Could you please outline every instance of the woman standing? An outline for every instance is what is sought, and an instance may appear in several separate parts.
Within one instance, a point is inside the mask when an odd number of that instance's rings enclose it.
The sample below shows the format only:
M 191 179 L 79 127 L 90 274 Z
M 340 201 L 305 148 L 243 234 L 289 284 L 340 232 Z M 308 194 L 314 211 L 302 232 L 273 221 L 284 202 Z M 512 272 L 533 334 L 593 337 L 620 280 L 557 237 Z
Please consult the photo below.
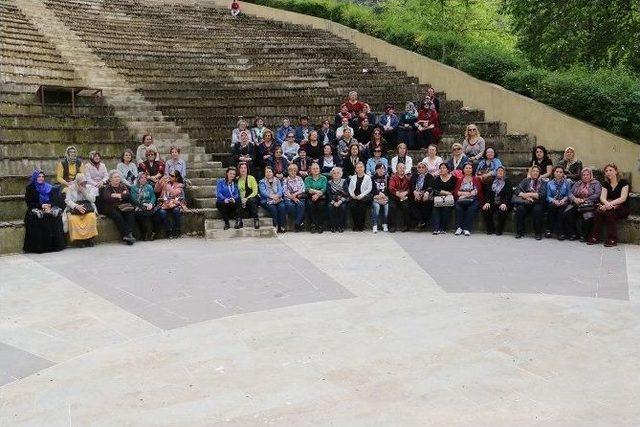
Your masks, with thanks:
M 627 180 L 621 179 L 618 168 L 615 164 L 611 163 L 604 167 L 605 178 L 600 197 L 600 205 L 596 212 L 596 216 L 593 230 L 587 243 L 592 245 L 597 243 L 601 232 L 602 225 L 605 224 L 607 229 L 607 239 L 604 244 L 605 247 L 617 246 L 617 222 L 627 218 L 629 214 L 628 197 L 630 189 L 630 185 Z
M 235 182 L 236 174 L 236 167 L 228 167 L 225 173 L 224 179 L 218 179 L 216 186 L 216 207 L 221 214 L 224 222 L 224 230 L 228 230 L 230 226 L 229 222 L 231 218 L 236 218 L 236 227 L 239 228 L 236 213 L 239 202 L 239 194 L 237 186 Z
M 294 218 L 294 229 L 296 233 L 303 229 L 303 224 L 305 213 L 305 197 L 306 193 L 303 178 L 298 175 L 298 169 L 297 164 L 293 163 L 289 165 L 289 174 L 283 181 L 283 189 L 285 205 L 288 215 L 293 216 Z
M 495 179 L 485 185 L 484 195 L 485 201 L 482 207 L 482 212 L 485 224 L 487 234 L 491 234 L 502 235 L 507 217 L 510 210 L 513 191 L 511 183 L 506 177 L 506 169 L 502 166 L 498 166 L 495 172 Z M 497 215 L 497 227 L 494 219 Z
M 349 198 L 348 183 L 342 176 L 342 169 L 339 167 L 334 167 L 331 172 L 331 178 L 328 182 L 327 187 L 327 195 L 330 221 L 331 223 L 331 231 L 343 233 L 346 220 L 347 203 Z
M 73 182 L 68 188 L 65 199 L 69 236 L 71 242 L 80 241 L 86 246 L 93 246 L 93 238 L 98 235 L 96 210 L 95 201 L 98 196 L 98 189 L 88 184 L 84 174 L 77 173 Z
M 354 231 L 364 231 L 366 211 L 371 199 L 372 184 L 371 177 L 365 173 L 365 164 L 361 162 L 356 165 L 354 174 L 350 178 L 348 189 L 351 199 L 350 204 Z
M 103 198 L 104 211 L 105 215 L 114 221 L 120 233 L 122 240 L 129 245 L 133 245 L 136 241 L 133 235 L 135 223 L 134 207 L 131 202 L 129 187 L 122 183 L 120 175 L 116 170 L 112 170 L 109 174 L 109 181 L 105 188 L 102 196 Z
M 139 173 L 137 166 L 134 161 L 134 156 L 133 151 L 129 149 L 125 149 L 121 157 L 121 161 L 118 163 L 116 168 L 120 174 L 123 181 L 126 185 L 130 187 L 134 185 Z
M 266 167 L 264 173 L 264 177 L 259 184 L 259 191 L 261 204 L 264 209 L 268 211 L 272 219 L 273 226 L 277 228 L 278 233 L 286 233 L 286 208 L 284 200 L 284 195 L 282 183 L 274 174 L 274 172 L 270 167 Z
M 240 163 L 238 167 L 238 173 L 237 184 L 239 199 L 239 203 L 236 208 L 237 218 L 235 229 L 243 228 L 243 218 L 248 215 L 249 217 L 253 219 L 254 228 L 259 229 L 258 205 L 259 203 L 259 191 L 258 184 L 254 176 L 249 175 L 248 166 L 246 163 Z
M 22 250 L 26 253 L 41 253 L 59 251 L 66 247 L 62 218 L 62 203 L 58 189 L 46 182 L 44 173 L 37 169 L 32 174 L 30 181 L 25 190 L 25 200 L 28 208 L 24 218 L 25 236 Z
M 479 206 L 483 205 L 483 191 L 481 179 L 473 175 L 473 166 L 470 162 L 464 166 L 462 179 L 456 181 L 456 187 L 454 191 L 454 195 L 456 200 L 455 206 L 456 216 L 456 230 L 455 235 L 461 235 L 470 236 Z
M 155 237 L 153 233 L 153 219 L 156 215 L 157 211 L 155 207 L 156 203 L 156 196 L 153 187 L 148 183 L 146 175 L 147 174 L 140 172 L 133 186 L 131 186 L 131 197 L 132 203 L 135 207 L 135 213 L 136 221 L 141 232 L 143 241 L 152 241 Z
M 325 204 L 325 198 L 327 183 L 327 178 L 320 173 L 320 169 L 319 164 L 315 163 L 311 165 L 310 171 L 310 175 L 305 178 L 304 182 L 307 194 L 307 209 L 309 212 L 311 231 L 311 233 L 323 233 L 323 220 Z

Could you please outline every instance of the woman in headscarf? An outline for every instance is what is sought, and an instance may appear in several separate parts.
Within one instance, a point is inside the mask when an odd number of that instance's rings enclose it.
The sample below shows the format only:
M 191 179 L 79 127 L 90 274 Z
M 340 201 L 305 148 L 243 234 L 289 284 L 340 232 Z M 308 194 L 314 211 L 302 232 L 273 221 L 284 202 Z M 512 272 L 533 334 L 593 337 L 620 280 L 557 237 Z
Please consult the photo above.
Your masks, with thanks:
M 86 177 L 82 173 L 78 173 L 66 194 L 65 202 L 67 206 L 66 216 L 70 241 L 81 241 L 84 246 L 93 246 L 93 238 L 98 235 L 95 201 L 98 195 L 98 189 L 87 183 Z
M 482 214 L 485 222 L 486 232 L 488 234 L 502 235 L 507 217 L 510 210 L 513 193 L 511 182 L 506 177 L 506 169 L 501 165 L 497 167 L 493 181 L 485 183 L 484 196 L 485 202 L 482 208 Z M 494 216 L 497 216 L 497 227 L 494 221 Z
M 65 151 L 65 157 L 56 165 L 56 181 L 61 187 L 63 192 L 67 192 L 67 188 L 71 185 L 75 178 L 76 174 L 80 173 L 84 173 L 84 168 L 82 165 L 81 161 L 77 156 L 77 149 L 73 146 L 68 146 Z
M 413 102 L 407 102 L 405 108 L 405 112 L 402 113 L 400 117 L 400 124 L 398 130 L 399 141 L 406 143 L 409 149 L 413 149 L 415 145 L 415 133 L 417 126 L 416 124 L 418 120 L 418 112 Z
M 574 183 L 581 180 L 581 175 L 583 171 L 583 166 L 581 161 L 576 159 L 575 154 L 575 149 L 570 146 L 565 149 L 564 153 L 563 158 L 558 164 L 564 168 L 566 176 L 569 179 Z
M 25 232 L 23 251 L 27 253 L 40 253 L 58 251 L 64 249 L 66 245 L 63 228 L 61 201 L 58 189 L 46 182 L 44 173 L 37 169 L 33 173 L 25 191 L 25 200 L 28 208 L 24 218 Z
M 594 178 L 592 170 L 587 167 L 582 169 L 581 174 L 581 179 L 573 184 L 571 190 L 569 197 L 570 204 L 567 209 L 563 212 L 563 221 L 570 240 L 580 239 L 586 241 L 593 228 L 593 222 L 602 187 L 599 181 Z M 580 232 L 579 234 L 577 224 L 580 223 Z
M 153 218 L 158 213 L 155 208 L 156 202 L 156 196 L 153 187 L 149 184 L 145 172 L 140 172 L 137 177 L 135 183 L 131 188 L 131 197 L 132 203 L 135 207 L 135 215 L 138 226 L 142 233 L 142 241 L 150 241 L 154 240 L 153 227 Z

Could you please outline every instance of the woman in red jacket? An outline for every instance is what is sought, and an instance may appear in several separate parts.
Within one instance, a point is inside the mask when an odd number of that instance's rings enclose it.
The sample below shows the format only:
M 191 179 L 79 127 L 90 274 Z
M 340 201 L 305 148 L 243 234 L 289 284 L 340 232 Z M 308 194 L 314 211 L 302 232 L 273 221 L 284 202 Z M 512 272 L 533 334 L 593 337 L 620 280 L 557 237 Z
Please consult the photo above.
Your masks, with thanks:
M 410 179 L 408 175 L 406 175 L 404 163 L 398 163 L 396 171 L 391 177 L 389 183 L 389 193 L 393 202 L 393 209 L 401 212 L 403 219 L 403 226 L 402 231 L 405 232 L 409 231 L 411 218 L 410 213 Z
M 470 162 L 464 165 L 462 178 L 457 180 L 454 192 L 455 201 L 456 223 L 457 229 L 454 235 L 461 235 L 470 236 L 479 207 L 483 204 L 483 189 L 481 180 L 476 176 L 473 175 L 473 164 Z

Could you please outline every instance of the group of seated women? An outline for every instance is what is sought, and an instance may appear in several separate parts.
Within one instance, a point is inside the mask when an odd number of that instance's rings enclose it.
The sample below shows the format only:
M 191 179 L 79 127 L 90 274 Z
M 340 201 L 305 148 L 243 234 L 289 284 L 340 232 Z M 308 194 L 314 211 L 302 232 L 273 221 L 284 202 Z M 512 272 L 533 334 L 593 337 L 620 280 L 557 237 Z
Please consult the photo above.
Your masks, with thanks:
M 607 225 L 606 247 L 617 245 L 616 222 L 628 216 L 629 182 L 621 178 L 616 164 L 607 164 L 604 169 L 604 183 L 597 182 L 590 168 L 583 168 L 572 147 L 566 149 L 562 160 L 555 166 L 543 146 L 535 146 L 526 179 L 513 186 L 495 149 L 487 145 L 474 124 L 466 126 L 464 141 L 452 145 L 451 154 L 446 160 L 439 156 L 436 144 L 427 144 L 425 157 L 415 167 L 407 149 L 407 135 L 399 137 L 394 156 L 389 160 L 385 154 L 395 145 L 387 141 L 384 126 L 373 127 L 367 139 L 356 139 L 343 103 L 344 125 L 335 132 L 327 119 L 317 132 L 304 116 L 298 128 L 293 129 L 287 119 L 275 134 L 257 117 L 256 128 L 249 130 L 245 123 L 234 131 L 237 138 L 232 148 L 232 161 L 238 168 L 228 168 L 224 179 L 218 182 L 217 205 L 228 229 L 233 219 L 235 228 L 242 228 L 245 215 L 254 219 L 254 227 L 259 228 L 258 206 L 268 210 L 279 233 L 287 231 L 287 216 L 293 217 L 294 231 L 303 230 L 306 216 L 311 233 L 321 233 L 327 228 L 334 232 L 344 232 L 348 210 L 350 212 L 354 231 L 364 231 L 366 214 L 370 209 L 372 232 L 417 229 L 426 229 L 430 222 L 433 234 L 446 234 L 451 217 L 455 213 L 455 235 L 471 236 L 478 213 L 482 216 L 487 234 L 502 235 L 511 210 L 515 212 L 516 239 L 525 236 L 526 217 L 532 217 L 534 238 L 555 236 L 560 240 L 581 240 L 591 244 L 598 242 L 602 226 Z M 366 110 L 359 120 L 368 126 Z
M 178 147 L 171 147 L 169 159 L 162 161 L 150 135 L 145 135 L 136 155 L 129 149 L 124 151 L 116 168 L 109 171 L 97 151 L 90 152 L 88 163 L 82 163 L 74 146 L 68 147 L 64 157 L 57 165 L 55 186 L 46 182 L 45 175 L 41 170 L 34 171 L 25 192 L 26 203 L 24 251 L 38 253 L 61 250 L 66 246 L 64 232 L 68 232 L 69 240 L 83 246 L 93 246 L 95 238 L 98 234 L 97 215 L 102 214 L 113 220 L 120 234 L 122 241 L 131 246 L 137 241 L 134 235 L 136 222 L 140 231 L 138 238 L 144 240 L 153 240 L 163 229 L 169 238 L 181 237 L 181 215 L 186 209 L 184 186 L 186 166 Z

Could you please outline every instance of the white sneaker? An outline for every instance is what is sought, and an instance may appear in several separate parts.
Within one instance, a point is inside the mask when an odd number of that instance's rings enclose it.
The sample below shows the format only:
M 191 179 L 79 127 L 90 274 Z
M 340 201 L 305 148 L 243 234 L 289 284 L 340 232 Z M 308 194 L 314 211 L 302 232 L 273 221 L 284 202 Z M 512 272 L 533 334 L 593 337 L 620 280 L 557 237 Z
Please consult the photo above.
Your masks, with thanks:
M 372 230 L 374 234 L 378 232 L 378 228 L 377 225 L 374 225 L 372 228 Z
M 463 232 L 465 236 L 469 236 L 471 235 L 470 231 L 466 230 L 463 231 Z
M 384 232 L 388 232 L 388 228 L 387 224 L 383 224 L 382 229 Z
M 439 233 L 439 231 L 437 230 L 435 230 L 431 233 L 434 235 L 438 235 Z
M 463 231 L 462 230 L 461 228 L 457 228 L 455 232 L 456 237 L 457 236 L 461 235 Z

